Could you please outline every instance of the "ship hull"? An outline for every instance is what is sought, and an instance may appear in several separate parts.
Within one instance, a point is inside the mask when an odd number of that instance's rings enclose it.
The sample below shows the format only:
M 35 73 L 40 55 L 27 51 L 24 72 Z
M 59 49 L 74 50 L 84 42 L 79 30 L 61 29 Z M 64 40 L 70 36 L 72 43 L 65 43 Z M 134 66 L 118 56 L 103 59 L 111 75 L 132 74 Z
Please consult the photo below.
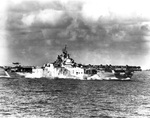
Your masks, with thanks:
M 87 80 L 130 80 L 132 76 L 131 75 L 129 76 L 111 72 L 108 72 L 100 71 L 96 74 L 90 75 L 92 74 L 85 74 L 83 69 L 82 71 L 80 70 L 80 74 L 76 74 L 72 72 L 78 69 L 76 68 L 46 68 L 45 70 L 41 69 L 33 69 L 35 70 L 31 73 L 17 73 L 21 76 L 24 76 L 26 78 L 40 78 L 57 79 L 70 79 Z

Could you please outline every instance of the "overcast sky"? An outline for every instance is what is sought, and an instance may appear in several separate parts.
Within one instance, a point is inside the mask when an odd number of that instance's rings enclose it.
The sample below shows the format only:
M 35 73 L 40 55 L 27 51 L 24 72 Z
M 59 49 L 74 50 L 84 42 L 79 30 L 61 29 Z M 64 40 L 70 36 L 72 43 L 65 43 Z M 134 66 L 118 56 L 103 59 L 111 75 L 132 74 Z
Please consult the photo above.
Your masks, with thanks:
M 150 68 L 150 23 L 150 17 L 149 13 L 150 9 L 148 0 L 33 0 L 35 1 L 27 0 L 6 0 L 8 1 L 1 0 L 0 11 L 0 41 L 1 39 L 0 48 L 0 65 L 8 65 L 14 62 L 18 61 L 25 65 L 43 65 L 44 63 L 51 62 L 55 61 L 57 55 L 61 53 L 61 50 L 66 43 L 68 46 L 68 50 L 71 55 L 77 63 L 89 64 L 101 64 L 124 65 L 138 65 L 143 67 L 141 68 Z

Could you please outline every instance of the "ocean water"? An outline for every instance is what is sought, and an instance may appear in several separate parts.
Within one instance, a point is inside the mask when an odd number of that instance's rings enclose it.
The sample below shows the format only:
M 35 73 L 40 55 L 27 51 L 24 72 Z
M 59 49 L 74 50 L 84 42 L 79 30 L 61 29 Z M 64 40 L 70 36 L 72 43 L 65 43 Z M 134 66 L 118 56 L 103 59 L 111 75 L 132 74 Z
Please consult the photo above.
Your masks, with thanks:
M 16 78 L 0 78 L 0 118 L 150 118 L 150 72 L 139 72 L 134 75 L 131 81 L 93 81 L 67 80 L 69 79 L 61 80 L 52 80 L 44 78 L 38 79 Z

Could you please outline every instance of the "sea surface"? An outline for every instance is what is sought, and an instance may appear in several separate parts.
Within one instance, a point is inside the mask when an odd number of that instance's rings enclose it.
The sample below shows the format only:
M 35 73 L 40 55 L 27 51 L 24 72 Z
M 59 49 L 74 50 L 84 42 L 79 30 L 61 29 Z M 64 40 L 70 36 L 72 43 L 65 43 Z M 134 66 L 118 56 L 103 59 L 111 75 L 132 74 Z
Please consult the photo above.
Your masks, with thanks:
M 60 79 L 52 80 L 44 78 L 38 79 L 29 79 L 21 77 L 17 78 L 0 78 L 0 118 L 150 118 L 150 72 L 138 72 L 133 76 L 132 81 L 97 81 L 89 80 L 91 81 L 72 80 L 66 79 L 64 80 Z

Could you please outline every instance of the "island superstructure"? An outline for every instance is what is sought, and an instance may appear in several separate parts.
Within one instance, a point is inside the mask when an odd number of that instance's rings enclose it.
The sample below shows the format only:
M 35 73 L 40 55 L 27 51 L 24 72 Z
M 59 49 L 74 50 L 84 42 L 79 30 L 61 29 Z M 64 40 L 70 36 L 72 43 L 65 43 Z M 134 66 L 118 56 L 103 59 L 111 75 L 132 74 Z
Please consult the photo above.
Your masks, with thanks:
M 67 50 L 67 49 L 66 45 L 64 49 L 62 49 L 62 54 L 57 57 L 56 61 L 55 61 L 52 63 L 47 63 L 43 65 L 41 69 L 33 69 L 33 73 L 31 74 L 26 75 L 26 77 L 35 77 L 36 75 L 40 77 L 53 78 L 63 78 L 80 79 L 84 79 L 85 75 L 84 70 L 84 68 L 80 67 L 78 67 L 74 60 L 74 59 L 71 58 L 70 55 Z

